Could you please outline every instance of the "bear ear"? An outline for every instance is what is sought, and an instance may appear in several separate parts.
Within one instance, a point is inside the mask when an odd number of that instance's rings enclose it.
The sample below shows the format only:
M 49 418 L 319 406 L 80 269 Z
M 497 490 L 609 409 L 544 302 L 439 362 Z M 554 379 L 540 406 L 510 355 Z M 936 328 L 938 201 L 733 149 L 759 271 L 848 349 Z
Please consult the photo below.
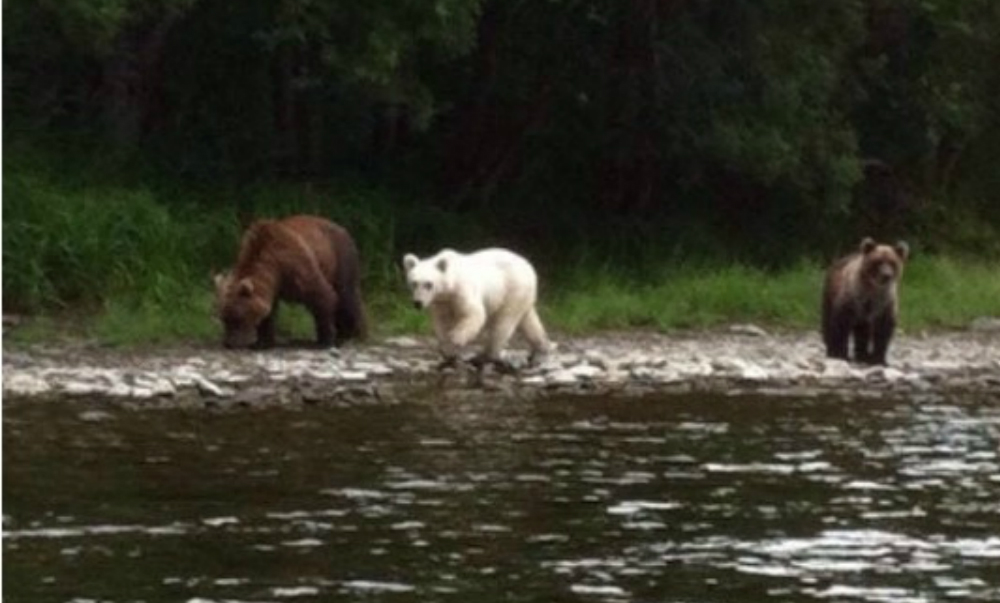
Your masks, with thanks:
M 226 272 L 217 272 L 212 275 L 212 279 L 214 284 L 217 291 L 220 291 L 224 289 L 228 283 L 229 278 L 229 274 Z
M 445 273 L 448 266 L 448 262 L 447 258 L 442 258 L 437 261 L 436 266 L 440 272 Z
M 404 256 L 403 261 L 403 265 L 406 271 L 410 271 L 419 261 L 417 257 L 413 253 L 409 253 Z
M 254 289 L 253 282 L 248 278 L 243 278 L 239 283 L 239 289 L 238 289 L 240 296 L 245 297 L 250 297 L 253 293 Z
M 860 245 L 860 250 L 863 254 L 867 254 L 873 250 L 876 246 L 876 242 L 870 237 L 865 237 L 862 241 Z
M 895 250 L 900 259 L 905 261 L 909 259 L 910 249 L 908 243 L 902 240 L 899 240 L 894 247 Z

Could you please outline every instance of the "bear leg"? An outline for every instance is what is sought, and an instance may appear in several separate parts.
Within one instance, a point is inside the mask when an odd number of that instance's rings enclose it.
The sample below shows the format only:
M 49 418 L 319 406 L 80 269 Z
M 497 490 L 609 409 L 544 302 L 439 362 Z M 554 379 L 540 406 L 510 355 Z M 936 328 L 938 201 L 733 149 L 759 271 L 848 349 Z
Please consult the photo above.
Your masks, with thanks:
M 435 329 L 438 335 L 439 348 L 445 362 L 449 364 L 457 362 L 461 348 L 471 342 L 481 331 L 486 321 L 485 309 L 481 307 L 466 308 L 461 314 L 453 308 L 447 320 L 435 321 Z
M 896 324 L 896 320 L 893 312 L 889 311 L 876 318 L 873 327 L 873 347 L 872 352 L 868 360 L 869 364 L 887 365 L 887 352 Z
M 449 325 L 453 323 L 454 319 L 450 308 L 445 305 L 432 305 L 430 309 L 432 324 L 438 344 L 439 351 L 443 357 L 442 365 L 438 368 L 448 368 L 456 365 L 458 360 L 459 351 L 457 347 L 451 345 L 448 335 L 449 329 Z
M 867 363 L 871 357 L 871 346 L 872 332 L 871 325 L 866 321 L 860 321 L 854 325 L 852 334 L 854 339 L 854 358 L 856 362 Z
M 852 317 L 849 312 L 842 311 L 838 312 L 832 312 L 824 324 L 824 340 L 828 357 L 848 360 L 849 341 L 851 332 Z
M 502 362 L 503 351 L 512 336 L 522 320 L 521 316 L 512 316 L 508 314 L 502 314 L 494 317 L 489 329 L 489 337 L 484 353 L 486 359 L 496 362 Z
M 351 338 L 364 339 L 367 334 L 367 320 L 362 302 L 360 288 L 354 284 L 338 294 L 338 301 L 335 312 L 334 321 L 337 342 L 338 346 L 344 341 Z
M 446 338 L 448 343 L 457 348 L 461 348 L 469 343 L 479 334 L 486 322 L 486 313 L 484 308 L 476 306 L 465 309 L 455 323 L 452 324 L 447 330 Z
M 330 347 L 336 343 L 336 333 L 334 319 L 336 313 L 337 295 L 330 286 L 324 283 L 316 288 L 313 293 L 308 308 L 313 316 L 317 343 L 320 347 Z
M 519 325 L 519 329 L 530 345 L 531 351 L 529 358 L 529 364 L 535 364 L 551 350 L 551 344 L 536 309 L 533 306 L 524 316 Z
M 276 340 L 276 335 L 275 337 L 278 305 L 278 301 L 276 299 L 272 305 L 271 313 L 257 326 L 257 339 L 254 346 L 261 349 L 274 347 Z

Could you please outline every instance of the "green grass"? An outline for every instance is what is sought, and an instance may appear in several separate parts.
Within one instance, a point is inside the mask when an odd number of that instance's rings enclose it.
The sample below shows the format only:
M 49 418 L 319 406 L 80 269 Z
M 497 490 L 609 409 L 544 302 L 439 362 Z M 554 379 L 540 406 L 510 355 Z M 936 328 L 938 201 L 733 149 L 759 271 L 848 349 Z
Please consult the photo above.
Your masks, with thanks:
M 604 330 L 706 328 L 740 322 L 750 322 L 771 328 L 812 330 L 817 328 L 822 269 L 805 263 L 774 274 L 738 266 L 713 269 L 666 267 L 651 285 L 634 282 L 603 270 L 581 277 L 582 270 L 553 290 L 543 291 L 541 314 L 550 331 L 572 335 Z M 46 341 L 69 335 L 89 337 L 106 344 L 128 346 L 179 343 L 215 344 L 221 332 L 212 317 L 210 285 L 193 283 L 189 292 L 169 302 L 129 295 L 108 301 L 87 316 L 69 319 L 49 312 L 13 332 L 13 341 Z M 999 314 L 1000 266 L 943 258 L 915 259 L 909 267 L 901 289 L 901 328 L 911 332 L 927 329 L 963 327 L 976 317 Z M 368 290 L 368 305 L 377 337 L 408 333 L 430 333 L 428 318 L 411 307 L 405 289 L 401 286 Z M 284 304 L 278 328 L 284 337 L 305 340 L 313 338 L 311 318 L 301 307 Z
M 355 181 L 324 186 L 276 185 L 227 189 L 135 184 L 108 185 L 106 173 L 93 182 L 77 169 L 62 175 L 49 163 L 13 157 L 4 163 L 3 278 L 4 311 L 34 317 L 8 335 L 8 341 L 52 340 L 67 335 L 94 338 L 109 345 L 139 345 L 184 342 L 215 343 L 220 331 L 212 316 L 212 272 L 232 264 L 242 228 L 238 216 L 278 216 L 298 212 L 316 213 L 333 217 L 352 231 L 362 251 L 365 297 L 376 336 L 430 331 L 427 318 L 410 306 L 398 260 L 405 251 L 425 253 L 447 245 L 462 249 L 505 242 L 489 230 L 491 220 L 434 211 L 420 201 Z M 684 261 L 676 250 L 640 249 L 642 259 L 617 264 L 599 249 L 569 242 L 554 256 L 538 262 L 542 281 L 541 316 L 551 330 L 573 334 L 597 330 L 701 328 L 738 321 L 798 329 L 816 329 L 823 265 L 806 260 L 777 271 L 766 271 L 721 260 Z M 902 284 L 902 328 L 962 327 L 977 316 L 1000 315 L 1000 262 L 920 255 L 919 248 Z M 312 320 L 303 310 L 285 304 L 278 326 L 288 337 L 312 338 Z M 546 248 L 561 248 L 547 239 Z
M 566 289 L 557 292 L 547 308 L 551 323 L 568 332 L 639 327 L 662 329 L 705 327 L 725 323 L 750 321 L 791 326 L 804 326 L 814 319 L 818 298 L 818 273 L 816 267 L 801 265 L 775 274 L 741 266 L 715 267 L 665 266 L 640 282 L 617 277 L 609 269 L 590 274 L 579 269 Z
M 794 329 L 816 329 L 819 325 L 819 309 L 824 269 L 821 265 L 801 261 L 797 266 L 775 272 L 768 272 L 742 266 L 708 267 L 667 266 L 643 283 L 617 277 L 609 269 L 590 273 L 578 269 L 565 288 L 553 292 L 544 305 L 544 318 L 555 328 L 570 333 L 607 329 L 650 328 L 661 330 L 684 328 L 703 328 L 740 322 L 750 322 L 767 326 Z M 1000 315 L 1000 264 L 943 257 L 917 258 L 907 267 L 901 287 L 901 327 L 908 330 L 963 327 L 976 317 Z

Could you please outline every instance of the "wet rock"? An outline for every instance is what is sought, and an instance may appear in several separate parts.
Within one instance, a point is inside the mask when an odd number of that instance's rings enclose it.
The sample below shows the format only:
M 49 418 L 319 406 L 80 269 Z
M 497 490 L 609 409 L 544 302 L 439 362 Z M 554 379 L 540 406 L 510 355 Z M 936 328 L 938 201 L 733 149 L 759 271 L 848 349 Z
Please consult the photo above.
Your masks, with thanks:
M 712 371 L 724 373 L 735 373 L 740 371 L 746 363 L 732 358 L 724 357 L 710 361 L 709 365 L 710 365 Z
M 31 396 L 36 396 L 48 393 L 52 388 L 48 382 L 43 379 L 29 373 L 18 373 L 8 377 L 5 370 L 3 382 L 3 390 L 16 395 Z
M 1000 317 L 978 317 L 971 322 L 969 326 L 970 330 L 980 332 L 984 332 L 995 333 L 1000 332 Z
M 392 368 L 384 364 L 372 362 L 355 362 L 350 365 L 355 370 L 371 374 L 377 376 L 385 376 L 390 375 L 394 372 Z
M 304 370 L 304 375 L 309 378 L 326 381 L 337 379 L 340 375 L 340 372 L 335 370 L 324 370 L 312 368 Z
M 745 363 L 740 369 L 738 375 L 741 379 L 752 381 L 764 381 L 770 378 L 771 376 L 768 371 L 761 367 L 753 364 Z
M 411 337 L 401 336 L 399 337 L 392 337 L 385 340 L 384 343 L 389 346 L 408 349 L 422 347 L 426 344 L 421 343 L 418 339 Z
M 604 373 L 603 369 L 599 367 L 587 364 L 583 364 L 570 368 L 567 372 L 576 379 L 593 379 Z
M 236 384 L 245 382 L 250 378 L 245 375 L 239 374 L 229 370 L 224 369 L 213 371 L 210 378 L 214 381 L 229 384 Z
M 343 371 L 338 374 L 338 379 L 345 382 L 364 382 L 368 380 L 368 374 L 363 371 Z
M 549 354 L 536 366 L 525 366 L 526 351 L 515 348 L 509 352 L 514 374 L 488 369 L 481 372 L 466 364 L 443 374 L 438 367 L 440 357 L 432 345 L 414 338 L 411 344 L 347 347 L 340 357 L 318 350 L 287 350 L 239 354 L 199 350 L 196 354 L 135 355 L 104 350 L 41 348 L 4 353 L 3 394 L 27 397 L 59 394 L 102 397 L 148 404 L 199 405 L 211 402 L 217 406 L 297 403 L 310 400 L 351 404 L 380 400 L 377 391 L 392 382 L 396 399 L 407 399 L 407 389 L 432 381 L 448 395 L 450 390 L 461 390 L 474 397 L 478 393 L 522 395 L 553 390 L 560 392 L 604 391 L 616 396 L 685 391 L 766 391 L 787 392 L 841 392 L 848 396 L 873 395 L 886 391 L 930 394 L 954 389 L 997 392 L 1000 375 L 1000 338 L 989 333 L 901 335 L 894 345 L 890 367 L 870 367 L 824 358 L 822 345 L 815 334 L 761 336 L 754 328 L 744 336 L 742 324 L 720 333 L 672 335 L 641 333 L 589 337 L 564 343 L 559 352 Z M 370 388 L 375 394 L 350 390 Z
M 888 383 L 895 383 L 899 381 L 904 377 L 904 373 L 896 369 L 889 367 L 874 367 L 864 371 L 864 379 L 871 381 L 884 381 Z
M 275 388 L 263 386 L 257 386 L 244 389 L 238 392 L 232 393 L 230 397 L 233 404 L 245 406 L 258 406 L 267 403 L 273 403 L 279 395 Z
M 642 381 L 656 381 L 657 377 L 660 373 L 657 369 L 647 366 L 636 366 L 629 369 L 630 376 L 634 379 Z
M 562 369 L 562 363 L 556 359 L 552 358 L 548 358 L 529 370 L 533 372 L 548 373 L 556 372 Z
M 626 382 L 630 376 L 627 371 L 613 369 L 606 372 L 603 376 L 603 381 L 610 384 L 618 384 Z
M 750 324 L 734 324 L 729 327 L 728 331 L 734 334 L 755 337 L 765 337 L 769 334 L 764 329 L 756 325 Z
M 127 398 L 132 397 L 135 393 L 135 389 L 123 382 L 115 382 L 107 391 L 107 395 L 117 398 Z
M 597 367 L 603 370 L 607 370 L 609 363 L 604 354 L 594 350 L 590 350 L 584 353 L 583 358 L 586 363 L 592 366 Z
M 87 422 L 101 422 L 115 419 L 113 414 L 104 411 L 96 410 L 88 410 L 78 414 L 78 418 L 82 421 Z
M 203 377 L 197 376 L 196 375 L 195 382 L 199 390 L 203 393 L 220 398 L 231 397 L 235 392 L 230 388 L 222 387 Z
M 100 384 L 83 381 L 70 381 L 62 385 L 62 391 L 68 395 L 73 396 L 88 396 L 102 393 L 105 388 Z
M 578 378 L 569 370 L 560 370 L 549 375 L 546 380 L 548 385 L 555 385 L 555 386 L 576 384 Z

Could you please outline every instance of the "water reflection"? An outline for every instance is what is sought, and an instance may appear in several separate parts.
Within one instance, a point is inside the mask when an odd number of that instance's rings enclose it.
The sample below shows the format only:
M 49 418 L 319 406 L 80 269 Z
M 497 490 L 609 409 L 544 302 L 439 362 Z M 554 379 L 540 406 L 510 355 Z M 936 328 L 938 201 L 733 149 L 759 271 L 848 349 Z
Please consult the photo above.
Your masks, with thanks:
M 222 414 L 176 410 L 135 411 L 64 404 L 12 404 L 4 408 L 4 596 L 11 601 L 286 601 L 372 600 L 471 601 L 915 601 L 1000 599 L 1000 399 L 973 399 L 947 402 L 804 400 L 687 396 L 663 399 L 439 400 L 384 407 L 279 409 Z

